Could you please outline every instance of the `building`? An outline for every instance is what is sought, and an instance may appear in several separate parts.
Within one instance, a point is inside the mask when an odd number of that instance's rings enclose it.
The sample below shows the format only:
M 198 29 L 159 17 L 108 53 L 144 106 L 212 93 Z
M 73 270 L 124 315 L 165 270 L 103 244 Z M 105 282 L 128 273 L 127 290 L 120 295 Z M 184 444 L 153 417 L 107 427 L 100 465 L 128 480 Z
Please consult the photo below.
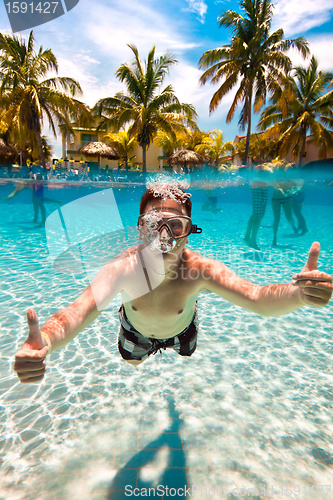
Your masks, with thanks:
M 105 131 L 99 131 L 95 128 L 87 128 L 75 126 L 74 128 L 74 137 L 69 141 L 63 137 L 62 142 L 62 159 L 67 159 L 71 161 L 80 162 L 82 159 L 86 161 L 91 170 L 98 168 L 98 157 L 87 157 L 77 152 L 81 147 L 91 142 L 101 141 L 105 135 Z M 146 159 L 147 171 L 155 171 L 161 169 L 168 164 L 162 159 L 159 159 L 163 154 L 162 150 L 152 142 L 147 150 Z M 110 160 L 106 158 L 100 158 L 100 164 L 101 168 L 111 170 L 118 167 L 119 160 Z M 139 145 L 130 156 L 135 156 L 133 162 L 142 168 L 142 149 Z

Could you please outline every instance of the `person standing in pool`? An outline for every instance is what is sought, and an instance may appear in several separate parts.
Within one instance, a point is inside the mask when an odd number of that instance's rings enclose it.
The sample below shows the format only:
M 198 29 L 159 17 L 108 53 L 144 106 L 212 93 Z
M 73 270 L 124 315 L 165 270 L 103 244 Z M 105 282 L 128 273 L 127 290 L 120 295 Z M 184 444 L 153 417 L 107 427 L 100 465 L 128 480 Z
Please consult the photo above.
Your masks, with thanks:
M 297 233 L 292 214 L 292 191 L 293 186 L 292 182 L 288 181 L 278 181 L 273 193 L 271 204 L 272 204 L 273 216 L 274 216 L 273 227 L 273 241 L 272 245 L 275 246 L 277 245 L 277 234 L 279 226 L 280 220 L 281 210 L 281 206 L 282 206 L 287 220 L 291 226 L 295 234 Z
M 255 176 L 251 182 L 250 180 L 250 188 L 252 195 L 252 213 L 248 221 L 246 233 L 243 239 L 249 247 L 259 250 L 260 249 L 257 243 L 257 236 L 260 226 L 262 220 L 265 215 L 268 197 L 268 186 L 271 185 L 275 188 L 277 183 L 268 177 L 270 177 L 272 173 L 271 169 L 265 166 L 257 166 L 254 170 Z
M 305 196 L 304 187 L 304 180 L 298 180 L 295 185 L 295 187 L 292 196 L 292 208 L 295 215 L 297 219 L 298 223 L 297 234 L 299 231 L 301 236 L 305 235 L 308 231 L 307 225 L 304 217 L 301 212 L 304 201 Z
M 108 262 L 100 271 L 83 293 L 69 306 L 57 312 L 40 327 L 35 309 L 28 309 L 27 314 L 29 336 L 15 357 L 14 369 L 22 383 L 35 383 L 43 379 L 46 369 L 46 354 L 64 346 L 96 319 L 118 293 L 122 295 L 123 302 L 119 314 L 121 324 L 118 342 L 120 354 L 130 364 L 137 365 L 161 349 L 171 348 L 183 356 L 191 356 L 196 348 L 198 328 L 196 305 L 198 296 L 202 291 L 207 290 L 238 306 L 264 316 L 276 316 L 288 313 L 304 306 L 322 307 L 328 304 L 332 294 L 332 276 L 316 269 L 321 246 L 316 242 L 312 244 L 307 261 L 301 272 L 295 275 L 291 283 L 260 286 L 240 278 L 221 262 L 199 255 L 186 247 L 190 234 L 202 232 L 192 223 L 190 195 L 176 185 L 154 184 L 144 194 L 141 200 L 138 226 L 142 243 L 131 247 Z
M 18 184 L 13 192 L 3 199 L 3 201 L 8 201 L 16 196 L 25 189 L 30 188 L 32 189 L 32 194 L 31 198 L 34 212 L 33 224 L 38 222 L 39 209 L 41 213 L 41 221 L 38 227 L 44 227 L 46 218 L 46 211 L 44 203 L 47 202 L 56 203 L 62 206 L 62 201 L 47 197 L 44 196 L 44 183 L 41 174 L 33 173 L 33 179 L 37 182 L 23 182 Z
M 211 186 L 208 185 L 204 187 L 205 191 L 206 198 L 201 208 L 202 211 L 210 211 L 214 213 L 215 214 L 224 212 L 223 211 L 223 210 L 217 207 L 218 201 L 217 191 Z
M 250 188 L 252 195 L 252 213 L 248 221 L 246 233 L 244 239 L 247 245 L 257 250 L 261 250 L 260 249 L 257 244 L 256 238 L 260 227 L 261 222 L 265 214 L 267 204 L 268 194 L 268 184 L 263 177 L 263 172 L 259 166 L 255 168 L 256 173 L 256 177 L 250 182 Z

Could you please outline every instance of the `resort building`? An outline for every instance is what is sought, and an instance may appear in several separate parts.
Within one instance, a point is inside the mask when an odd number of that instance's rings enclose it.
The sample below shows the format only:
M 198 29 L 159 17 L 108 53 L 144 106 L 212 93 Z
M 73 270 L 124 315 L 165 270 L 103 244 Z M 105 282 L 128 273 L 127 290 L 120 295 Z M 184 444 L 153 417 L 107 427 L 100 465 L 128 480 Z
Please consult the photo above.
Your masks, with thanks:
M 119 166 L 122 161 L 100 157 L 98 168 L 98 157 L 89 157 L 77 152 L 80 148 L 92 142 L 97 142 L 102 140 L 106 131 L 99 131 L 95 128 L 87 128 L 78 126 L 74 126 L 74 135 L 69 141 L 63 136 L 62 143 L 62 161 L 65 167 L 69 167 L 74 161 L 74 165 L 81 161 L 85 161 L 91 171 L 101 169 L 111 171 Z M 146 154 L 147 171 L 157 171 L 169 166 L 161 149 L 155 144 L 151 142 Z M 303 164 L 314 161 L 319 160 L 318 150 L 313 141 L 312 136 L 308 136 L 306 140 L 306 147 L 304 157 Z M 142 166 L 142 148 L 139 145 L 130 156 L 134 156 L 132 163 L 136 165 L 140 169 Z M 225 160 L 231 161 L 238 166 L 242 165 L 242 158 L 236 154 L 234 158 L 228 157 Z M 244 135 L 236 135 L 234 142 L 235 145 L 247 137 Z M 292 162 L 292 156 L 290 152 L 284 159 L 288 161 Z M 327 156 L 327 158 L 333 158 L 333 150 Z M 251 164 L 251 157 L 249 161 Z
M 77 152 L 80 148 L 92 142 L 102 141 L 106 131 L 99 131 L 95 128 L 87 128 L 76 126 L 74 128 L 74 137 L 68 141 L 63 136 L 62 143 L 62 160 L 78 162 L 85 160 L 90 170 L 98 170 L 98 157 L 89 157 Z M 147 171 L 155 171 L 163 168 L 163 166 L 168 166 L 164 158 L 163 160 L 163 152 L 158 146 L 153 143 L 152 142 L 147 150 L 146 157 Z M 109 170 L 111 171 L 118 167 L 119 161 L 117 160 L 111 160 L 101 157 L 100 160 L 100 168 Z M 142 148 L 138 145 L 132 154 L 131 152 L 130 156 L 135 156 L 132 162 L 142 168 Z

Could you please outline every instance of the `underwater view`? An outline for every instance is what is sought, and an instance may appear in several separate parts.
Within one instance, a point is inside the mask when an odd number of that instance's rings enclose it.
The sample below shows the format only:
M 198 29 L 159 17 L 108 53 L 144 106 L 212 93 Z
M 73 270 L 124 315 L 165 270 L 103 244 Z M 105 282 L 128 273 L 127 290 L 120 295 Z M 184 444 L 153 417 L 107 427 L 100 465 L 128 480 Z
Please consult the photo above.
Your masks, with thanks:
M 201 292 L 197 301 L 198 334 L 196 351 L 189 357 L 181 356 L 173 349 L 161 349 L 138 366 L 127 364 L 118 351 L 119 311 L 123 299 L 119 293 L 95 320 L 66 345 L 47 356 L 47 369 L 40 383 L 25 384 L 20 382 L 14 370 L 15 357 L 28 335 L 27 310 L 34 307 L 41 325 L 54 314 L 73 303 L 92 281 L 101 267 L 129 247 L 139 243 L 137 228 L 140 200 L 149 182 L 166 180 L 162 174 L 151 175 L 147 182 L 68 182 L 60 180 L 39 181 L 0 179 L 1 260 L 0 421 L 0 500 L 115 500 L 138 496 L 169 498 L 274 500 L 293 499 L 333 498 L 333 404 L 332 385 L 333 381 L 332 304 L 322 307 L 305 306 L 283 315 L 263 316 L 240 307 L 207 290 Z M 255 178 L 234 174 L 212 180 L 186 175 L 192 206 L 192 222 L 203 231 L 188 236 L 188 248 L 205 257 L 222 262 L 241 278 L 257 285 L 291 283 L 294 275 L 303 270 L 313 241 L 321 243 L 318 270 L 331 274 L 333 269 L 332 249 L 333 187 L 331 180 L 308 178 L 304 180 Z M 38 194 L 43 186 L 43 198 Z

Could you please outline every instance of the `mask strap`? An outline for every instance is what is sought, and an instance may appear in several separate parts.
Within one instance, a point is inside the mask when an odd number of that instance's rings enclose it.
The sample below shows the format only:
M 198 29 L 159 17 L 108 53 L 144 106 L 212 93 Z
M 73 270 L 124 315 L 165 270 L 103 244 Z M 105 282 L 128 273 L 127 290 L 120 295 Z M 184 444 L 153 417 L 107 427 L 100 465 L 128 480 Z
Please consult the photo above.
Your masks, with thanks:
M 191 233 L 198 234 L 202 233 L 202 228 L 198 228 L 197 225 L 193 224 L 192 223 Z

